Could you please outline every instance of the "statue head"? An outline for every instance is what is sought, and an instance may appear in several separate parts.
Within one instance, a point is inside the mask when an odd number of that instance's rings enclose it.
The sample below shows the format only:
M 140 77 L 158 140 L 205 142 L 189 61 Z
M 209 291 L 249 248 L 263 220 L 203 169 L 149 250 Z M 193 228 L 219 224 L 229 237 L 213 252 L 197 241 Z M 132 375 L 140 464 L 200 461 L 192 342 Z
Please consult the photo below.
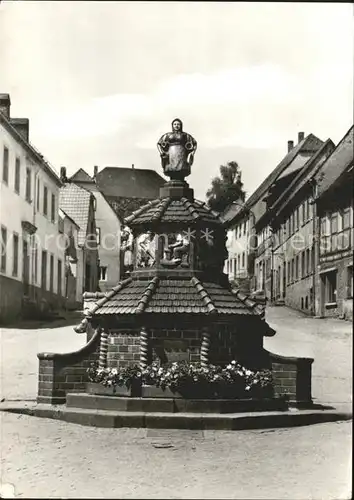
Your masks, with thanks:
M 177 118 L 172 121 L 172 131 L 175 132 L 182 132 L 183 130 L 183 125 L 182 121 L 178 118 Z

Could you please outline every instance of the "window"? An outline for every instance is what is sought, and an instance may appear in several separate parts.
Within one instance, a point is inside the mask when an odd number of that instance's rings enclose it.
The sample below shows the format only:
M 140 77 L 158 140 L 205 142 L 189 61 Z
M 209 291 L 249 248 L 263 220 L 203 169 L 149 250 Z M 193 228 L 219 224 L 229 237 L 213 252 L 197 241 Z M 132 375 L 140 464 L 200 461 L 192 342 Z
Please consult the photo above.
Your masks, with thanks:
M 291 281 L 294 282 L 295 278 L 295 259 L 292 259 L 291 264 Z
M 43 214 L 46 215 L 48 214 L 48 190 L 47 186 L 44 186 L 43 191 Z
M 290 268 L 291 264 L 290 261 L 288 261 L 287 266 L 287 283 L 288 285 L 291 281 L 291 266 Z
M 348 266 L 347 269 L 347 296 L 348 298 L 352 298 L 353 296 L 353 266 Z
M 15 163 L 15 172 L 14 189 L 17 194 L 21 193 L 20 192 L 20 158 L 17 157 Z
M 246 267 L 245 266 L 245 252 L 243 252 L 242 255 L 242 268 Z
M 42 289 L 46 290 L 47 274 L 47 251 L 43 250 L 42 249 L 41 274 L 41 285 Z
M 304 221 L 304 220 L 303 203 L 302 203 L 299 208 L 299 224 L 302 225 Z
M 50 277 L 49 288 L 50 292 L 53 292 L 54 273 L 54 256 L 52 253 L 50 256 Z
M 59 258 L 58 260 L 57 277 L 57 293 L 58 295 L 62 295 L 62 262 Z
M 55 196 L 52 192 L 51 203 L 51 222 L 54 223 L 55 223 L 56 217 L 55 218 L 56 203 Z
M 242 231 L 242 223 L 241 223 L 238 228 L 239 230 L 239 237 L 241 237 Z
M 304 250 L 301 254 L 301 275 L 302 277 L 306 276 L 305 259 L 305 252 Z
M 3 226 L 1 226 L 1 272 L 6 272 L 6 264 L 7 246 L 7 229 Z
M 310 251 L 308 248 L 306 251 L 306 274 L 307 276 L 310 272 Z
M 238 255 L 237 258 L 237 269 L 239 270 L 241 266 L 240 265 L 240 255 Z
M 308 309 L 308 296 L 306 296 L 305 299 L 305 309 Z
M 313 216 L 313 202 L 309 200 L 308 201 L 308 219 L 311 219 Z
M 308 216 L 308 200 L 305 200 L 303 203 L 303 217 L 304 223 L 306 223 Z
M 107 277 L 107 266 L 100 266 L 100 271 L 99 280 L 104 281 L 106 281 Z
M 309 249 L 309 273 L 312 273 L 313 271 L 313 261 L 312 263 L 313 254 L 312 249 Z
M 96 239 L 97 245 L 100 245 L 101 239 L 101 230 L 100 228 L 96 228 Z
M 3 152 L 3 170 L 2 179 L 4 183 L 8 184 L 9 166 L 9 151 L 7 147 L 4 147 Z
M 31 171 L 29 167 L 27 167 L 26 170 L 26 186 L 25 197 L 26 201 L 31 202 Z
M 18 267 L 19 247 L 19 238 L 18 234 L 14 233 L 13 236 L 13 266 L 12 275 L 14 276 L 18 276 Z
M 295 259 L 295 279 L 296 281 L 299 277 L 299 256 L 297 255 Z
M 330 223 L 330 230 L 331 234 L 339 232 L 338 231 L 338 215 L 337 213 L 333 213 L 331 216 Z
M 41 210 L 40 209 L 40 180 L 41 179 L 37 178 L 37 194 L 36 192 L 37 196 L 37 211 Z
M 237 226 L 234 231 L 235 237 L 236 240 L 237 238 Z
M 295 230 L 298 230 L 299 226 L 299 208 L 296 208 L 295 213 Z
M 244 225 L 244 227 L 243 234 L 246 235 L 247 226 L 247 222 L 245 220 Z
M 337 299 L 337 271 L 335 270 L 325 274 L 325 300 L 327 304 L 331 304 L 336 303 Z
M 348 209 L 344 209 L 342 213 L 342 226 L 343 230 L 346 229 L 350 228 L 350 208 L 346 208 Z
M 36 243 L 34 243 L 35 247 L 34 245 L 34 282 L 36 285 L 38 278 L 38 248 Z

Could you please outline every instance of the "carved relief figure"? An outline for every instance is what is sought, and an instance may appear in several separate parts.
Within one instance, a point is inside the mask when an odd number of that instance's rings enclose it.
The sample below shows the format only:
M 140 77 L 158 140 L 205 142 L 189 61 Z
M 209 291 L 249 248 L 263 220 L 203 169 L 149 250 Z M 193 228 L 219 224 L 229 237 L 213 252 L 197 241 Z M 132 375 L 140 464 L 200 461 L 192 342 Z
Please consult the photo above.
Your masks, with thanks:
M 149 230 L 145 233 L 140 235 L 137 240 L 137 267 L 152 267 L 155 263 L 155 256 L 156 248 L 155 233 Z
M 164 258 L 161 260 L 161 264 L 165 266 L 176 266 L 180 264 L 183 266 L 189 266 L 189 255 L 190 243 L 187 235 L 180 233 L 170 233 L 165 242 L 164 254 Z
M 161 162 L 164 173 L 175 179 L 183 178 L 190 174 L 192 164 L 197 147 L 197 143 L 191 135 L 183 131 L 183 123 L 179 118 L 172 121 L 172 131 L 163 135 L 158 142 L 157 145 L 161 158 Z
M 124 226 L 121 236 L 121 247 L 123 255 L 123 260 L 124 272 L 129 272 L 132 270 L 133 262 L 133 236 L 132 232 L 128 226 Z

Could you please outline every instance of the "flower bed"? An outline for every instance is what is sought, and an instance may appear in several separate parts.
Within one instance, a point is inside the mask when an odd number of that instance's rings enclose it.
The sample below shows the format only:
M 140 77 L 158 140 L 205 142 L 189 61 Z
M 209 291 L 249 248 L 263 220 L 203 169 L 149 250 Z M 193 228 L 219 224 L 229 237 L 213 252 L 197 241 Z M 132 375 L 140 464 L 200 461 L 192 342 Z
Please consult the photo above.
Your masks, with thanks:
M 259 399 L 272 397 L 273 388 L 271 371 L 266 369 L 254 371 L 246 368 L 236 361 L 232 361 L 225 367 L 210 365 L 204 367 L 199 363 L 176 362 L 169 364 L 162 365 L 158 362 L 154 362 L 145 369 L 140 369 L 137 365 L 121 369 L 111 368 L 98 368 L 92 365 L 88 370 L 89 382 L 99 383 L 106 387 L 126 386 L 128 389 L 137 384 L 152 386 L 178 394 L 186 398 L 201 398 L 205 399 L 212 398 L 235 399 L 255 398 Z

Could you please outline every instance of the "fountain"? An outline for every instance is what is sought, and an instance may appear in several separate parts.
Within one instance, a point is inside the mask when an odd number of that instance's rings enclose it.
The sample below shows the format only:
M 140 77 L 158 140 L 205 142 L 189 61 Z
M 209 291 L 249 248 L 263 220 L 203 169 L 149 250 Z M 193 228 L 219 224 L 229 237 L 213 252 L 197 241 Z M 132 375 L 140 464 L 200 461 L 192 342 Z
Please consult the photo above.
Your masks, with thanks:
M 204 412 L 234 412 L 247 410 L 284 409 L 288 404 L 311 405 L 311 359 L 282 357 L 268 352 L 263 347 L 263 337 L 275 335 L 275 331 L 265 322 L 265 307 L 239 290 L 233 289 L 223 271 L 226 249 L 226 232 L 218 215 L 203 202 L 194 199 L 193 190 L 184 179 L 190 174 L 197 146 L 195 139 L 184 131 L 180 119 L 172 121 L 172 131 L 163 135 L 158 144 L 164 174 L 171 179 L 161 188 L 159 198 L 144 205 L 124 220 L 132 234 L 132 265 L 129 274 L 108 293 L 84 293 L 84 318 L 74 331 L 87 335 L 87 343 L 80 351 L 66 354 L 39 353 L 39 380 L 38 403 L 64 404 L 73 409 L 90 408 L 97 410 L 123 410 L 177 412 L 195 411 Z M 174 363 L 198 364 L 203 368 L 228 365 L 233 359 L 251 371 L 270 369 L 273 376 L 272 390 L 265 398 L 209 397 L 185 397 L 159 387 L 138 383 L 128 387 L 109 387 L 88 381 L 87 370 L 93 362 L 102 371 L 109 369 L 116 372 L 136 366 L 143 372 L 154 362 L 163 365 Z M 128 416 L 124 416 L 125 425 L 137 425 L 128 422 Z

